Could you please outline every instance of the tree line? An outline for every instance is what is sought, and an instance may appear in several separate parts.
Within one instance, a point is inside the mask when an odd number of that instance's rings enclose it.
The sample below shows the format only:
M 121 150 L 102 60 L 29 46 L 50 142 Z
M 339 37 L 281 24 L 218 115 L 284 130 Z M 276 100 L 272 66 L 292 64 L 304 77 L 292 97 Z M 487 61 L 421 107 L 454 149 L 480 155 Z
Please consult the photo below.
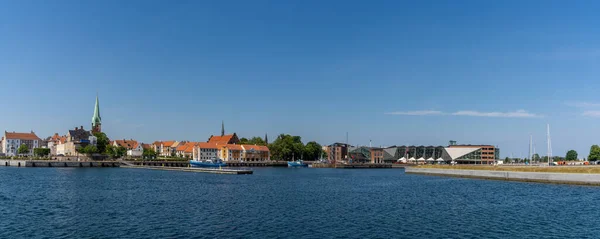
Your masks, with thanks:
M 307 142 L 306 144 L 303 143 L 300 136 L 294 136 L 287 134 L 280 134 L 274 142 L 268 145 L 273 160 L 284 160 L 288 161 L 293 160 L 298 160 L 300 159 L 312 161 L 321 158 L 323 151 L 321 145 L 314 141 Z

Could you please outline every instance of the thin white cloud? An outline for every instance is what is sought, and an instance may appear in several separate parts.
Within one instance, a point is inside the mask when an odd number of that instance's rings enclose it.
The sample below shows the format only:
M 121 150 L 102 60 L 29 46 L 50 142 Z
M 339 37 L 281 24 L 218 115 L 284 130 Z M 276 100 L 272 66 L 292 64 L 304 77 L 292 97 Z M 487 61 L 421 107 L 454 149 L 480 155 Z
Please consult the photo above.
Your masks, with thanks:
M 600 107 L 600 103 L 586 102 L 566 102 L 565 104 L 572 107 L 583 108 L 593 108 Z
M 486 112 L 472 111 L 467 110 L 463 111 L 459 111 L 452 113 L 452 115 L 459 116 L 463 116 L 484 117 L 491 117 L 512 118 L 531 118 L 542 117 L 541 115 L 533 114 L 535 113 L 530 113 L 524 110 L 519 110 L 511 112 Z
M 440 115 L 444 113 L 440 111 L 430 110 L 422 110 L 420 111 L 414 111 L 396 112 L 390 112 L 385 114 L 392 115 L 405 115 L 416 116 L 435 115 Z
M 596 117 L 600 117 L 600 111 L 594 110 L 589 110 L 591 111 L 586 111 L 582 114 L 583 116 Z

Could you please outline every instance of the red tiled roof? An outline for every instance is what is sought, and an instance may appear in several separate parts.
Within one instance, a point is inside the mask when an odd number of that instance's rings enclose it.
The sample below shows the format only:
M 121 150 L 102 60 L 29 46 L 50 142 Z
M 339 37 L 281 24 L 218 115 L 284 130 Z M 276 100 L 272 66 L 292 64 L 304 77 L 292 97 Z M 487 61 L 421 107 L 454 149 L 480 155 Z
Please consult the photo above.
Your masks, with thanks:
M 268 147 L 264 146 L 254 145 L 242 145 L 245 150 L 252 150 L 252 149 L 256 151 L 269 151 Z
M 142 143 L 142 148 L 145 149 L 151 149 L 152 147 L 152 145 L 148 144 L 146 144 Z
M 160 141 L 154 141 L 156 142 L 152 143 L 152 145 L 157 146 L 159 146 L 163 143 Z
M 66 139 L 67 139 L 66 136 L 59 136 L 58 133 L 55 133 L 50 139 L 49 141 L 54 143 L 57 144 L 62 143 L 60 144 L 65 143 Z
M 11 139 L 30 140 L 41 140 L 36 134 L 32 132 L 30 133 L 18 133 L 12 132 L 14 133 L 6 132 L 5 131 L 6 139 Z
M 164 141 L 163 143 L 162 141 L 162 145 L 165 147 L 170 147 L 176 142 L 174 141 Z
M 176 151 L 179 151 L 191 153 L 193 152 L 193 148 L 198 145 L 198 142 L 187 142 L 183 144 L 182 144 L 177 147 Z
M 203 142 L 199 142 L 197 146 L 200 148 L 201 148 L 218 149 L 218 147 L 216 143 Z
M 225 144 L 229 144 L 233 138 L 235 134 L 230 134 L 232 135 L 216 136 L 212 136 L 209 140 L 208 142 L 210 143 Z
M 185 148 L 184 152 L 192 153 L 193 152 L 193 148 L 198 145 L 198 142 L 189 142 L 185 144 L 186 148 Z
M 187 145 L 183 144 L 181 145 L 179 145 L 176 149 L 176 151 L 185 151 L 185 150 L 187 147 Z
M 137 141 L 133 140 L 115 140 L 114 142 L 119 146 L 121 146 L 127 149 L 134 149 L 138 147 L 139 143 Z

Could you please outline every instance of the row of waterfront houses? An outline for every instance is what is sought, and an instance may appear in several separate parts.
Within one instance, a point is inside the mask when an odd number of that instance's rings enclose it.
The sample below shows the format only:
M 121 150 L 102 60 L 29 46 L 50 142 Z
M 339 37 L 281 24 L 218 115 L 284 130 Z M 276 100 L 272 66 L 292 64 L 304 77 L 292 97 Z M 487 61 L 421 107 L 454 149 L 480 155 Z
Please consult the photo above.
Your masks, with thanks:
M 157 141 L 151 144 L 145 144 L 132 139 L 113 140 L 108 143 L 113 146 L 126 148 L 127 152 L 126 155 L 130 157 L 139 157 L 143 156 L 144 149 L 151 149 L 158 153 L 158 157 L 178 156 L 198 160 L 205 160 L 218 158 L 227 161 L 263 161 L 270 160 L 270 152 L 267 146 L 249 145 L 239 145 L 240 141 L 235 133 L 233 134 L 225 135 L 224 125 L 222 123 L 221 136 L 211 136 L 207 142 L 175 141 Z M 43 140 L 38 137 L 33 131 L 26 133 L 9 132 L 5 131 L 0 141 L 0 156 L 15 156 L 19 155 L 32 156 L 35 148 L 49 148 L 51 156 L 79 156 L 77 150 L 88 145 L 97 145 L 97 139 L 93 134 L 97 132 L 102 132 L 102 126 L 98 96 L 96 96 L 94 111 L 91 122 L 91 130 L 86 130 L 81 126 L 70 130 L 64 135 L 55 134 Z M 18 153 L 20 145 L 26 145 L 29 150 L 25 153 Z
M 207 142 L 177 141 L 156 141 L 151 144 L 142 143 L 132 139 L 113 140 L 109 141 L 109 145 L 126 148 L 128 157 L 142 157 L 144 149 L 151 149 L 155 151 L 159 157 L 166 157 L 175 156 L 198 160 L 205 160 L 218 158 L 227 161 L 265 161 L 270 160 L 270 152 L 267 146 L 243 144 L 239 144 L 239 139 L 235 133 L 234 134 L 218 136 L 211 136 Z M 97 145 L 97 138 L 93 135 L 93 131 L 87 131 L 81 126 L 68 131 L 66 135 L 60 135 L 57 133 L 45 139 L 41 139 L 32 131 L 28 133 L 9 132 L 5 131 L 0 141 L 0 154 L 7 156 L 15 156 L 19 155 L 32 156 L 35 148 L 49 148 L 51 156 L 78 156 L 77 149 L 89 144 Z M 29 152 L 22 154 L 18 154 L 18 148 L 23 144 L 27 145 Z
M 150 147 L 160 156 L 166 157 L 175 155 L 176 156 L 188 158 L 196 160 L 206 160 L 218 158 L 227 161 L 265 161 L 270 160 L 270 152 L 267 146 L 243 144 L 239 144 L 239 139 L 235 133 L 234 134 L 215 136 L 211 136 L 207 142 L 177 141 L 156 141 Z

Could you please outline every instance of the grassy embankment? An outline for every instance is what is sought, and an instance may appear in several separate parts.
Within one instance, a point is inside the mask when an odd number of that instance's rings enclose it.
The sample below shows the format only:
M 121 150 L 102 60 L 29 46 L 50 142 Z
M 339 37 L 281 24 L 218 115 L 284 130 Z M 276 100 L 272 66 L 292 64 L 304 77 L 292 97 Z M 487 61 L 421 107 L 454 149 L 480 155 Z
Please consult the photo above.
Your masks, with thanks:
M 421 165 L 416 168 L 429 168 L 454 170 L 478 170 L 501 171 L 526 172 L 540 172 L 563 173 L 579 173 L 596 174 L 600 174 L 600 166 L 507 166 L 497 166 L 475 165 L 456 165 L 452 166 L 448 165 Z

